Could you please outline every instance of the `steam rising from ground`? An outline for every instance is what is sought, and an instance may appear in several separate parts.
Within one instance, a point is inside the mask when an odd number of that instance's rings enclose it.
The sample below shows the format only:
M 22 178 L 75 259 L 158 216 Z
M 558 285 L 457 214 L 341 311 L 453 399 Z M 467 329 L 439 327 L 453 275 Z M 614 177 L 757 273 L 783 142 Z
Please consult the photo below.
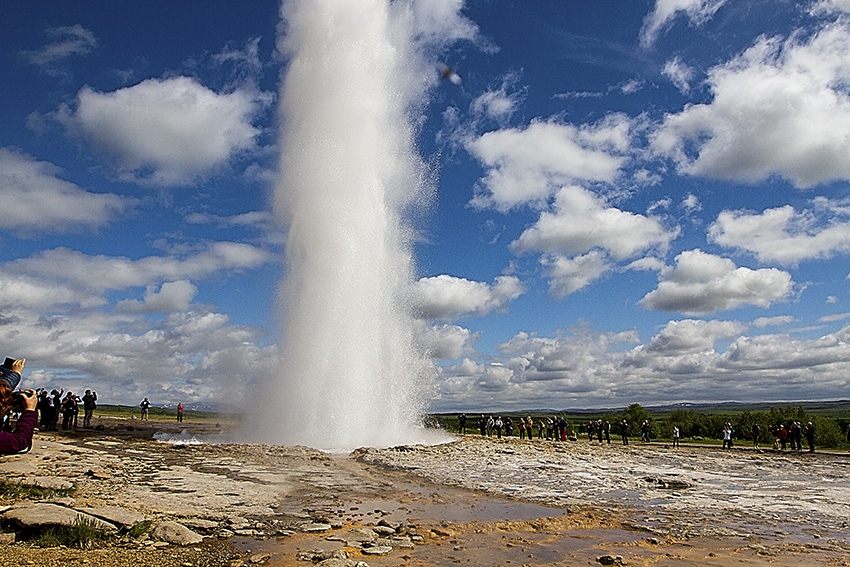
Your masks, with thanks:
M 427 191 L 422 181 L 424 168 L 415 148 L 415 130 L 412 120 L 435 73 L 414 46 L 412 3 L 389 3 L 383 0 L 297 0 L 284 2 L 282 10 L 285 28 L 280 45 L 288 60 L 281 99 L 282 135 L 281 175 L 274 196 L 275 213 L 289 229 L 286 245 L 286 273 L 279 299 L 283 327 L 281 369 L 262 389 L 263 399 L 251 422 L 253 440 L 283 444 L 303 444 L 327 450 L 424 441 L 421 421 L 432 365 L 417 351 L 408 296 L 414 275 L 410 248 L 411 234 L 402 217 Z

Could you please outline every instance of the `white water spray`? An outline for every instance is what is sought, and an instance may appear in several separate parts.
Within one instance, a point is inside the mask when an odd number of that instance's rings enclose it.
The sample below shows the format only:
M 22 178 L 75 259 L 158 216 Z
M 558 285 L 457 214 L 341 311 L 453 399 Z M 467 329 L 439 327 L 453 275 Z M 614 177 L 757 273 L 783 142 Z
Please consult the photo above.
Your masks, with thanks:
M 285 279 L 279 294 L 283 321 L 282 366 L 273 381 L 264 387 L 259 420 L 252 422 L 253 438 L 270 443 L 301 444 L 330 450 L 420 442 L 423 438 L 424 391 L 433 366 L 415 349 L 414 324 L 407 296 L 413 277 L 409 230 L 403 225 L 402 212 L 421 196 L 423 164 L 416 152 L 411 113 L 417 96 L 422 97 L 428 80 L 402 23 L 387 0 L 297 0 L 284 2 L 282 11 L 286 27 L 281 46 L 288 59 L 281 100 L 282 134 L 281 176 L 275 191 L 275 212 L 288 229 Z

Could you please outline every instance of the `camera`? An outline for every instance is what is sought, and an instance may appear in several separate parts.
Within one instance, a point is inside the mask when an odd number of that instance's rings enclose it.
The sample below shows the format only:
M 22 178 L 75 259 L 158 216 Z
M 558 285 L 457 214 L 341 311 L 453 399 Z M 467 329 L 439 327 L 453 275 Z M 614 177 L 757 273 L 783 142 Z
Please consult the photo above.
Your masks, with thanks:
M 9 357 L 6 357 L 4 362 L 3 364 L 3 368 L 12 369 L 13 365 L 16 361 L 17 359 Z
M 25 395 L 20 391 L 18 391 L 13 394 L 12 399 L 11 407 L 13 411 L 18 413 L 22 412 L 25 408 Z
M 26 409 L 26 400 L 29 396 L 26 395 L 25 392 L 30 394 L 30 396 L 36 396 L 35 392 L 32 390 L 18 390 L 13 393 L 11 405 L 12 410 L 19 413 Z

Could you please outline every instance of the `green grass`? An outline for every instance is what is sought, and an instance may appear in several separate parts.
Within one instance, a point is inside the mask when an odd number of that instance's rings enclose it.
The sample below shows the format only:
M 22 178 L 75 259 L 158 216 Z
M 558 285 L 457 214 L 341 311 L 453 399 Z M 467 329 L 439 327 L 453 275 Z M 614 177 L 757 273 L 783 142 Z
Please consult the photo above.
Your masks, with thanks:
M 54 547 L 63 546 L 84 549 L 90 549 L 97 543 L 110 541 L 115 537 L 98 529 L 92 522 L 82 520 L 77 522 L 72 526 L 58 526 L 41 531 L 29 541 L 37 547 Z
M 100 417 L 108 417 L 124 419 L 141 419 L 141 408 L 136 406 L 128 406 L 104 404 L 98 404 L 94 414 L 95 418 Z M 231 414 L 225 414 L 213 412 L 193 411 L 186 410 L 184 414 L 183 421 L 187 423 L 204 424 L 227 423 L 238 420 L 238 416 Z M 176 421 L 177 414 L 176 409 L 170 409 L 150 407 L 149 412 L 149 419 L 156 421 Z
M 18 483 L 0 482 L 0 498 L 16 501 L 23 500 L 39 500 L 48 499 L 54 497 L 70 497 L 74 492 L 76 488 L 61 489 L 24 485 Z
M 125 535 L 135 539 L 140 537 L 146 533 L 152 527 L 153 523 L 150 521 L 142 521 L 132 526 L 131 528 L 127 529 Z

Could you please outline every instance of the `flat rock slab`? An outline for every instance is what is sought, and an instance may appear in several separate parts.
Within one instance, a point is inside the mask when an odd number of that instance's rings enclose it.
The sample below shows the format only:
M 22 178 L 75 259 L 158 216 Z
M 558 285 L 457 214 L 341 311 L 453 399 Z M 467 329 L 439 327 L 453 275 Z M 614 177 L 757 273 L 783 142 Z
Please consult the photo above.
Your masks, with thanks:
M 129 528 L 148 519 L 146 516 L 138 512 L 114 506 L 109 506 L 96 508 L 90 507 L 82 507 L 77 510 L 104 520 L 122 528 Z
M 55 526 L 63 526 L 72 527 L 84 523 L 104 532 L 117 532 L 117 527 L 110 523 L 85 513 L 69 508 L 47 503 L 36 503 L 15 506 L 2 514 L 2 518 L 14 522 L 23 528 L 32 529 L 42 529 Z
M 171 521 L 166 521 L 156 526 L 150 535 L 153 539 L 181 546 L 192 545 L 197 544 L 203 541 L 203 537 L 181 524 Z
M 61 490 L 68 490 L 74 487 L 70 481 L 54 477 L 36 476 L 28 476 L 11 481 L 24 486 L 28 486 L 48 489 Z
M 7 475 L 19 475 L 32 474 L 38 470 L 37 464 L 31 460 L 15 459 L 11 460 L 2 459 L 0 462 L 0 473 L 3 473 Z

